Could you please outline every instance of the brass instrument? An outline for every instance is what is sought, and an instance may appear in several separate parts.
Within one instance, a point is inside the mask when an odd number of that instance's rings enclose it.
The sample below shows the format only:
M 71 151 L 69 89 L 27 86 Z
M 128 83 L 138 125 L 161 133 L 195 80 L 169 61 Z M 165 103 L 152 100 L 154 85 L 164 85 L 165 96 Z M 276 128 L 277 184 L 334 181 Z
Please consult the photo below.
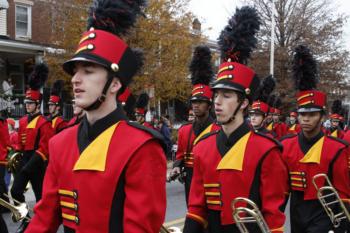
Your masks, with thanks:
M 349 212 L 343 202 L 340 198 L 338 193 L 334 187 L 333 187 L 331 182 L 326 174 L 321 173 L 314 176 L 312 182 L 317 191 L 317 196 L 320 202 L 330 219 L 335 228 L 339 227 L 341 223 L 342 220 L 346 220 L 350 222 L 350 216 Z M 318 187 L 316 183 L 316 180 L 320 178 L 324 178 L 325 182 L 324 186 L 322 187 Z M 332 210 L 331 206 L 336 207 L 336 206 L 340 207 L 340 211 L 336 213 L 335 214 L 334 207 Z
M 20 162 L 23 157 L 23 154 L 20 152 L 10 152 L 8 155 L 8 159 L 7 157 L 8 162 L 7 166 L 10 172 L 14 174 L 18 171 L 18 167 Z
M 19 205 L 17 206 L 13 205 L 10 203 L 0 198 L 0 205 L 8 209 L 12 212 L 12 220 L 15 222 L 21 221 L 21 220 L 25 219 L 29 221 L 31 219 L 26 215 L 29 213 L 29 209 L 27 205 L 24 203 L 19 203 Z
M 262 233 L 271 233 L 271 232 L 259 209 L 256 204 L 252 201 L 250 199 L 241 197 L 237 197 L 232 201 L 233 217 L 235 222 L 241 233 L 249 233 L 249 229 L 248 231 L 246 224 L 251 223 L 256 223 Z M 246 207 L 236 207 L 237 203 L 242 203 L 246 205 Z
M 162 225 L 160 231 L 160 233 L 182 233 L 182 232 L 179 228 L 175 227 L 171 227 L 167 229 L 164 225 Z

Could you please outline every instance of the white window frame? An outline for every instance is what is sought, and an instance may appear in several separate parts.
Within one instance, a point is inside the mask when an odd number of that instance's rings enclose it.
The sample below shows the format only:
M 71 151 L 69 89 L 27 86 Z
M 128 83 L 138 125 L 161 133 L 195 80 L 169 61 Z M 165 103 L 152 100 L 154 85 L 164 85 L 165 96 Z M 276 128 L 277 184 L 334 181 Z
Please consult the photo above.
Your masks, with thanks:
M 15 7 L 15 27 L 16 39 L 21 39 L 26 40 L 31 39 L 32 35 L 32 6 L 30 5 L 25 4 L 21 4 L 16 2 Z M 27 8 L 27 35 L 17 35 L 17 7 L 22 7 Z

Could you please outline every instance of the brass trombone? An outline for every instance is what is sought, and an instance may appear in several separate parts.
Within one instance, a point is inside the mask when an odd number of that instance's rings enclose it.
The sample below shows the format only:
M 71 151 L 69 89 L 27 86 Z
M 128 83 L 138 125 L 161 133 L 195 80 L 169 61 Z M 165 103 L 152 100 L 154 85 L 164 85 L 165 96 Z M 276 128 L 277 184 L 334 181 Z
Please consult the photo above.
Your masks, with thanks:
M 250 199 L 241 197 L 237 197 L 232 201 L 233 217 L 235 222 L 241 233 L 249 233 L 249 229 L 248 231 L 246 224 L 251 223 L 256 223 L 262 233 L 271 233 L 271 232 L 259 209 L 256 204 L 252 201 Z M 237 203 L 242 203 L 246 205 L 246 207 L 236 207 Z
M 0 205 L 8 209 L 12 212 L 12 220 L 15 222 L 17 222 L 25 219 L 29 221 L 31 219 L 26 215 L 29 213 L 29 209 L 26 203 L 19 203 L 18 206 L 16 206 L 0 198 Z
M 350 215 L 343 202 L 340 198 L 338 193 L 335 188 L 334 188 L 327 175 L 322 173 L 314 176 L 312 182 L 317 191 L 317 196 L 320 202 L 330 219 L 335 228 L 339 227 L 341 223 L 341 221 L 345 219 L 346 220 L 350 222 Z M 324 186 L 320 187 L 316 184 L 316 180 L 320 178 L 324 178 L 325 182 Z M 333 206 L 337 206 L 337 204 L 340 208 L 340 211 L 336 213 L 333 208 L 330 207 Z
M 167 228 L 163 225 L 162 224 L 160 231 L 160 233 L 182 233 L 182 231 L 177 227 L 173 227 Z
M 18 171 L 18 167 L 20 162 L 23 157 L 23 154 L 20 152 L 11 152 L 8 154 L 7 161 L 8 159 L 7 167 L 9 171 L 13 174 L 17 174 L 15 173 Z

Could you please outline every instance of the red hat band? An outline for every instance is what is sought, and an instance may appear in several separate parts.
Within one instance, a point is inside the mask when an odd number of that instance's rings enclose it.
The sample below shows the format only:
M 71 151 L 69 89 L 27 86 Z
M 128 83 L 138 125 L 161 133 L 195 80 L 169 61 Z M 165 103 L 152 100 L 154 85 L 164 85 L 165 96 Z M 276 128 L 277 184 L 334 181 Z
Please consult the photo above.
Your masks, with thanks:
M 84 33 L 83 34 L 78 47 L 73 58 L 63 64 L 63 67 L 66 72 L 73 75 L 74 62 L 79 61 L 85 61 L 95 63 L 101 65 L 114 72 L 118 78 L 120 78 L 122 83 L 125 85 L 129 84 L 133 75 L 136 73 L 137 69 L 136 65 L 129 65 L 132 64 L 136 64 L 136 58 L 134 54 L 124 41 L 115 35 L 111 33 L 101 30 L 96 30 L 92 29 Z
M 273 108 L 273 112 L 271 113 L 278 115 L 280 115 L 281 114 L 281 110 L 276 108 Z
M 38 102 L 41 101 L 42 94 L 39 92 L 41 91 L 29 89 L 26 92 L 25 99 L 26 99 Z
M 340 117 L 342 116 L 336 113 L 330 115 L 330 119 L 335 120 L 339 120 L 340 121 L 342 117 Z
M 213 85 L 212 89 L 231 89 L 239 91 L 246 94 L 247 96 L 251 96 L 252 93 L 256 92 L 260 82 L 258 77 L 256 76 L 254 71 L 248 67 L 239 63 L 233 62 L 225 62 L 220 65 L 219 70 L 216 81 Z
M 298 93 L 297 94 L 297 101 L 298 109 L 302 109 L 300 108 L 307 109 L 314 109 L 325 110 L 326 108 L 326 94 L 320 91 L 314 90 L 307 90 L 305 91 L 301 91 Z
M 145 115 L 146 112 L 144 108 L 136 108 L 135 113 L 138 115 Z
M 212 92 L 211 88 L 209 86 L 202 84 L 195 84 L 192 90 L 191 101 L 198 100 L 211 101 L 213 93 Z
M 51 103 L 55 104 L 59 104 L 60 100 L 60 97 L 55 95 L 51 95 L 48 102 Z
M 269 108 L 268 104 L 267 104 L 264 102 L 257 100 L 259 101 L 254 101 L 251 108 L 251 112 L 259 111 L 265 114 L 267 114 L 269 112 Z

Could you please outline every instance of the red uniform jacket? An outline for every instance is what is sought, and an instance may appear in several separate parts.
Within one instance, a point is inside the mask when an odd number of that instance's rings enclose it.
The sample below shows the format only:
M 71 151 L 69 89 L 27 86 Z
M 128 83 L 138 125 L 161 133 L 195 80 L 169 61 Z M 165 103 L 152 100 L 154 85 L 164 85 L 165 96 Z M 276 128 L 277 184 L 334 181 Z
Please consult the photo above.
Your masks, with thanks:
M 145 122 L 143 123 L 142 124 L 142 125 L 148 128 L 155 130 L 155 129 L 152 124 L 148 123 L 150 122 Z
M 234 224 L 232 213 L 231 202 L 237 197 L 244 197 L 253 200 L 259 207 L 267 223 L 273 232 L 283 232 L 283 225 L 285 221 L 284 213 L 279 209 L 284 205 L 288 186 L 288 175 L 287 170 L 282 161 L 280 149 L 278 145 L 274 140 L 263 135 L 247 130 L 233 146 L 228 151 L 223 157 L 219 151 L 218 142 L 218 138 L 221 132 L 215 132 L 202 139 L 194 148 L 194 172 L 192 182 L 187 218 L 195 221 L 185 221 L 191 223 L 196 222 L 206 225 L 208 218 L 208 211 L 220 211 L 219 225 L 223 225 Z M 217 225 L 217 224 L 209 222 L 209 224 Z M 198 229 L 196 226 L 191 229 Z M 185 231 L 187 227 L 185 224 Z M 219 232 L 215 230 L 212 232 Z
M 4 119 L 0 119 L 0 165 L 6 165 L 7 163 L 7 155 L 10 145 L 10 139 L 8 129 L 7 121 Z
M 287 134 L 287 125 L 283 122 L 277 122 L 279 123 L 274 123 L 273 126 L 273 130 L 276 134 L 276 139 L 279 140 L 284 136 Z
M 56 134 L 68 126 L 68 123 L 66 121 L 65 122 L 61 116 L 58 116 L 54 117 L 51 121 L 51 125 L 53 129 Z
M 149 133 L 130 125 L 125 121 L 120 121 L 100 133 L 80 154 L 77 139 L 79 124 L 64 130 L 50 141 L 50 159 L 44 181 L 43 196 L 34 209 L 35 214 L 28 228 L 26 233 L 56 233 L 60 223 L 77 233 L 105 233 L 109 232 L 138 233 L 158 233 L 165 216 L 166 202 L 165 186 L 166 182 L 166 165 L 164 153 L 158 141 Z
M 301 130 L 300 125 L 298 124 L 294 124 L 288 127 L 286 135 L 294 134 L 298 134 Z
M 343 130 L 339 128 L 337 129 L 329 129 L 325 130 L 325 134 L 329 136 L 331 136 L 337 138 L 343 139 L 344 138 L 344 134 L 345 134 Z
M 316 174 L 323 173 L 328 175 L 333 185 L 337 190 L 341 198 L 345 201 L 349 201 L 350 195 L 350 182 L 348 165 L 349 151 L 346 144 L 338 139 L 327 136 L 322 136 L 305 154 L 302 150 L 298 138 L 302 136 L 294 135 L 283 140 L 282 143 L 284 147 L 282 156 L 289 169 L 290 179 L 290 186 L 291 190 L 300 191 L 304 192 L 304 200 L 317 200 L 317 192 L 312 182 L 313 178 Z M 318 184 L 319 187 L 322 187 L 322 184 Z
M 10 147 L 15 150 L 20 150 L 17 148 L 19 143 L 18 138 L 18 133 L 15 131 L 14 131 L 10 133 Z
M 221 127 L 214 123 L 209 125 L 206 129 L 204 129 L 197 137 L 195 134 L 193 128 L 193 124 L 191 123 L 187 123 L 189 124 L 182 125 L 179 130 L 178 133 L 178 148 L 176 154 L 176 158 L 177 164 L 179 164 L 183 162 L 185 167 L 193 167 L 193 152 L 192 154 L 193 145 L 197 143 L 200 138 L 206 134 L 217 130 Z
M 34 116 L 32 120 L 28 123 L 28 115 L 22 117 L 19 121 L 19 127 L 18 134 L 19 140 L 17 148 L 24 151 L 30 151 L 35 150 L 36 154 L 42 157 L 43 160 L 47 160 L 49 155 L 48 150 L 48 142 L 50 138 L 55 134 L 51 126 L 50 122 L 47 121 L 44 116 L 39 114 Z

